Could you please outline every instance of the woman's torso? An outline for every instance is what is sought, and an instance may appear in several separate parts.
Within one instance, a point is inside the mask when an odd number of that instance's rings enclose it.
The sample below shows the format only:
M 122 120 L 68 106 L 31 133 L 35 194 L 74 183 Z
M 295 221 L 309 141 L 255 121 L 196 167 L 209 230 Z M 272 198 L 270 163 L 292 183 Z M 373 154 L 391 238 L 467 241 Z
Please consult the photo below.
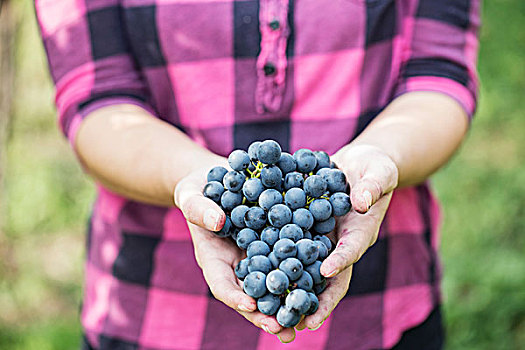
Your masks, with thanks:
M 302 147 L 333 153 L 358 135 L 395 95 L 406 38 L 403 18 L 411 9 L 412 1 L 376 0 L 290 0 L 287 15 L 289 37 L 276 42 L 284 56 L 275 53 L 278 47 L 265 47 L 263 52 L 287 67 L 282 73 L 282 100 L 275 110 L 258 112 L 262 99 L 273 91 L 271 83 L 258 91 L 261 75 L 256 62 L 261 52 L 261 33 L 269 30 L 260 27 L 260 6 L 279 15 L 287 1 L 175 0 L 150 1 L 124 0 L 117 7 L 104 5 L 93 14 L 117 19 L 138 71 L 144 79 L 149 104 L 159 117 L 184 131 L 197 142 L 224 156 L 236 148 L 246 148 L 254 140 L 275 139 L 290 153 Z M 82 320 L 88 339 L 101 347 L 197 349 L 276 349 L 282 345 L 274 337 L 260 331 L 211 296 L 194 259 L 192 245 L 184 219 L 178 209 L 167 209 L 131 202 L 100 188 L 88 235 L 87 277 Z M 300 332 L 296 341 L 286 348 L 317 349 L 361 349 L 391 347 L 403 331 L 423 321 L 439 300 L 439 271 L 436 258 L 438 209 L 426 185 L 396 191 L 377 242 L 355 266 L 349 293 L 319 331 Z

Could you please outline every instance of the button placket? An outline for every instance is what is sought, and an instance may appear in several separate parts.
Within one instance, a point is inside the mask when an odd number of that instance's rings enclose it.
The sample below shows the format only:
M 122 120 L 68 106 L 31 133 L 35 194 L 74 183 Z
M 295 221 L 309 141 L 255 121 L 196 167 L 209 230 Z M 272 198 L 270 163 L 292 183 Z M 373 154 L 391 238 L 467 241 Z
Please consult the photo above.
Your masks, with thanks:
M 286 54 L 286 49 L 289 30 L 287 21 L 288 13 L 288 0 L 261 0 L 259 12 L 261 38 L 260 53 L 257 59 L 257 68 L 256 107 L 258 113 L 275 112 L 281 107 L 285 86 L 287 61 Z

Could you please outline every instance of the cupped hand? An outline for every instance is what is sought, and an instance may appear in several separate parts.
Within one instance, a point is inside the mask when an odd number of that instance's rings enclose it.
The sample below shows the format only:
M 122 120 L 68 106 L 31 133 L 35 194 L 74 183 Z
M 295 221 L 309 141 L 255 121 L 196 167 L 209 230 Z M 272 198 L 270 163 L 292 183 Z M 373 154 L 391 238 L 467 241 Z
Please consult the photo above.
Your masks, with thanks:
M 361 145 L 357 146 L 347 146 L 335 154 L 332 159 L 345 174 L 350 185 L 351 191 L 350 197 L 353 209 L 345 216 L 338 218 L 336 229 L 330 236 L 332 240 L 337 242 L 335 250 L 326 258 L 321 267 L 321 274 L 329 278 L 326 290 L 319 296 L 319 308 L 316 313 L 305 318 L 296 328 L 301 330 L 307 327 L 313 330 L 319 328 L 346 293 L 349 287 L 353 264 L 359 260 L 369 247 L 375 243 L 378 237 L 379 229 L 389 205 L 392 193 L 398 183 L 398 169 L 390 157 L 382 150 L 374 146 Z
M 234 273 L 234 268 L 245 256 L 245 252 L 238 248 L 231 239 L 221 238 L 209 231 L 220 231 L 225 221 L 225 214 L 218 205 L 211 200 L 203 196 L 202 191 L 206 183 L 206 175 L 212 165 L 193 172 L 178 183 L 174 193 L 175 204 L 180 208 L 188 222 L 193 243 L 197 262 L 203 272 L 204 277 L 213 295 L 219 300 L 239 313 L 256 326 L 271 334 L 276 334 L 282 342 L 291 342 L 295 336 L 295 330 L 288 328 L 284 328 L 277 323 L 275 317 L 265 315 L 257 311 L 256 301 L 244 293 Z M 225 160 L 223 164 L 212 164 L 226 166 Z

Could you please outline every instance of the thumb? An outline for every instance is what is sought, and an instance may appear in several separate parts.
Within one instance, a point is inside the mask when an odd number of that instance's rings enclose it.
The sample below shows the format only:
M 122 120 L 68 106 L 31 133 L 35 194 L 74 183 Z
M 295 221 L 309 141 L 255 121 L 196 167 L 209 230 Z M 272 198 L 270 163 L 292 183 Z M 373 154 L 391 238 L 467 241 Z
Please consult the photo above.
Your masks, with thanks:
M 372 177 L 360 178 L 353 186 L 350 197 L 352 206 L 357 212 L 362 213 L 366 213 L 370 208 L 385 192 L 382 184 L 379 180 Z
M 350 177 L 351 192 L 350 197 L 353 208 L 360 213 L 365 213 L 384 195 L 394 190 L 398 183 L 398 171 L 397 167 L 390 157 L 386 156 L 380 156 L 376 155 L 371 157 L 363 170 L 357 172 L 360 176 Z
M 174 200 L 175 204 L 182 212 L 186 219 L 191 223 L 211 231 L 219 231 L 224 224 L 226 216 L 219 206 L 211 200 L 205 197 L 202 193 L 202 187 L 192 179 L 189 177 L 182 180 L 176 187 L 174 193 Z

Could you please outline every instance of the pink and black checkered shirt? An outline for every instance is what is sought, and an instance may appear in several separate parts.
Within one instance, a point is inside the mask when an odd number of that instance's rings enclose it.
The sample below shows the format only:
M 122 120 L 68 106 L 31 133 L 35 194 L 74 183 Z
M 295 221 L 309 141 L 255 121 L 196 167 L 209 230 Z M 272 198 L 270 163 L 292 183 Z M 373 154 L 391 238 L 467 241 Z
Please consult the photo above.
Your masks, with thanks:
M 275 139 L 289 152 L 304 147 L 333 153 L 354 139 L 395 96 L 413 91 L 436 91 L 454 97 L 471 116 L 475 108 L 477 89 L 476 65 L 480 0 L 36 0 L 36 11 L 56 90 L 56 101 L 61 129 L 71 141 L 85 115 L 103 106 L 125 103 L 138 105 L 183 131 L 196 141 L 222 156 L 257 139 Z M 356 265 L 349 292 L 320 330 L 299 332 L 296 341 L 288 345 L 280 344 L 275 336 L 264 333 L 212 297 L 196 263 L 187 225 L 180 211 L 136 203 L 99 187 L 88 232 L 85 292 L 81 318 L 86 337 L 94 347 L 104 349 L 382 349 L 395 346 L 404 331 L 423 322 L 440 301 L 440 270 L 437 255 L 439 210 L 427 184 L 396 191 L 376 243 Z

